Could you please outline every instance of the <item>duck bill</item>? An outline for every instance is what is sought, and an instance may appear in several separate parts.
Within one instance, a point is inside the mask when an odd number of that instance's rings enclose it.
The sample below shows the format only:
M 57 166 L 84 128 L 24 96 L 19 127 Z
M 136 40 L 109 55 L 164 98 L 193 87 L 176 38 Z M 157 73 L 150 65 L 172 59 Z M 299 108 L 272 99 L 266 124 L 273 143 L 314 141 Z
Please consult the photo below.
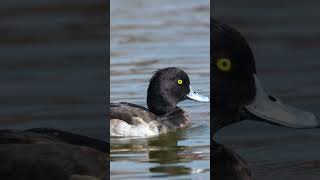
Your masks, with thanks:
M 201 102 L 209 102 L 209 98 L 205 96 L 199 94 L 193 90 L 191 86 L 189 86 L 190 91 L 188 95 L 187 93 L 187 96 L 189 99 Z
M 251 104 L 246 106 L 245 109 L 252 115 L 261 120 L 276 124 L 283 126 L 297 128 L 313 128 L 320 127 L 319 121 L 315 115 L 309 112 L 305 111 L 286 105 L 281 102 L 276 98 L 270 96 L 264 91 L 258 78 L 254 75 L 255 82 L 256 88 L 256 95 L 255 100 Z

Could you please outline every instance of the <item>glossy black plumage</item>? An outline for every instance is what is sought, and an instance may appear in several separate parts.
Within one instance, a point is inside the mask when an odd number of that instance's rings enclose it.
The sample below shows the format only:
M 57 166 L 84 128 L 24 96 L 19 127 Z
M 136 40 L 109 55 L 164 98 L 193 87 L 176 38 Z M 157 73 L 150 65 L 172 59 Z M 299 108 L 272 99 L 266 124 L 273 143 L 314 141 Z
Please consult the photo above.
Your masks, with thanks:
M 190 118 L 189 117 L 186 112 L 181 109 L 182 108 L 177 107 L 171 110 L 171 112 L 165 113 L 167 114 L 157 116 L 148 109 L 142 106 L 137 105 L 135 104 L 124 102 L 120 102 L 118 103 L 110 103 L 110 118 L 113 119 L 120 119 L 130 124 L 133 124 L 132 119 L 132 117 L 139 117 L 145 121 L 147 123 L 151 122 L 152 121 L 157 121 L 159 124 L 159 128 L 162 132 L 166 132 L 170 130 L 184 127 L 188 126 L 191 122 Z
M 273 124 L 294 128 L 318 128 L 320 125 L 319 119 L 312 113 L 287 105 L 264 91 L 256 73 L 255 60 L 251 49 L 247 41 L 238 31 L 227 25 L 211 19 L 211 47 L 210 51 L 211 55 L 211 92 L 213 92 L 211 107 L 212 114 L 211 119 L 212 132 L 211 137 L 214 138 L 214 134 L 222 128 L 234 123 L 247 119 L 256 120 Z M 213 175 L 214 179 L 230 179 L 249 180 L 253 179 L 246 163 L 236 153 L 217 143 L 212 138 L 213 150 L 212 160 L 218 172 Z
M 254 84 L 253 74 L 256 73 L 254 58 L 253 54 L 247 42 L 239 32 L 227 25 L 221 23 L 211 18 L 211 27 L 210 31 L 211 39 L 210 38 L 211 46 L 210 50 L 211 56 L 211 91 L 213 95 L 211 102 L 211 111 L 213 115 L 211 118 L 212 130 L 212 138 L 211 143 L 213 150 L 211 157 L 211 161 L 213 162 L 213 179 L 218 180 L 254 180 L 253 175 L 248 165 L 238 154 L 213 140 L 215 133 L 222 128 L 229 125 L 243 120 L 246 116 L 243 107 L 254 99 L 256 91 Z M 217 61 L 222 58 L 228 58 L 232 63 L 231 71 L 227 72 L 220 71 L 217 67 Z
M 213 179 L 218 180 L 252 180 L 253 178 L 253 174 L 250 168 L 246 162 L 237 154 L 233 151 L 218 143 L 214 141 L 213 141 L 211 145 L 213 146 L 214 152 L 212 156 L 211 155 L 211 159 L 214 163 L 213 167 Z
M 19 180 L 29 179 L 36 180 L 49 180 L 62 179 L 60 180 L 79 179 L 81 178 L 89 180 L 106 179 L 108 163 L 107 162 L 107 152 L 109 144 L 103 141 L 80 135 L 53 129 L 31 129 L 23 131 L 7 130 L 0 130 L 0 175 L 2 179 Z
M 190 93 L 190 81 L 188 75 L 181 69 L 174 67 L 165 68 L 157 70 L 151 78 L 150 81 L 147 92 L 147 102 L 148 108 L 143 107 L 135 104 L 123 102 L 117 103 L 110 103 L 111 134 L 117 135 L 122 133 L 120 128 L 124 126 L 129 127 L 147 123 L 146 126 L 148 126 L 148 123 L 152 123 L 159 129 L 160 133 L 164 133 L 168 131 L 189 126 L 191 123 L 189 116 L 180 108 L 176 105 L 182 101 L 188 99 L 187 95 Z M 178 84 L 179 79 L 183 83 Z M 125 121 L 128 125 L 124 124 Z
M 152 77 L 151 77 L 147 92 L 147 105 L 151 112 L 157 115 L 163 115 L 172 112 L 176 108 L 178 103 L 184 100 L 188 99 L 187 95 L 190 91 L 189 87 L 190 85 L 190 81 L 188 75 L 182 70 L 178 68 L 174 67 L 170 67 L 168 68 L 160 69 L 156 71 Z M 177 80 L 182 80 L 183 84 L 177 84 Z
M 233 28 L 225 24 L 219 22 L 214 19 L 211 19 L 211 46 L 210 50 L 211 56 L 211 71 L 210 76 L 211 90 L 213 93 L 212 97 L 211 110 L 213 114 L 211 123 L 213 124 L 213 134 L 223 127 L 240 121 L 251 115 L 245 112 L 244 106 L 250 103 L 254 100 L 256 93 L 256 89 L 254 80 L 254 76 L 256 73 L 255 60 L 249 44 L 241 34 Z M 232 66 L 230 71 L 226 72 L 222 71 L 217 68 L 217 61 L 223 58 L 230 60 Z
M 130 103 L 124 102 L 120 102 L 118 103 L 110 103 L 110 119 L 120 119 L 130 124 L 132 124 L 132 117 L 139 117 L 143 119 L 144 119 L 144 121 L 148 123 L 152 121 L 157 121 L 158 119 L 158 117 L 153 113 L 148 110 L 150 109 L 145 108 L 145 107 Z
M 211 18 L 211 47 L 210 51 L 211 55 L 211 79 L 210 83 L 213 88 L 213 99 L 211 105 L 211 109 L 216 119 L 214 122 L 214 127 L 219 127 L 226 126 L 230 124 L 235 123 L 241 120 L 243 115 L 242 111 L 244 106 L 253 101 L 256 93 L 253 74 L 256 74 L 256 68 L 253 54 L 248 43 L 240 33 L 228 25 L 221 23 Z M 216 65 L 217 61 L 222 58 L 226 58 L 230 60 L 232 64 L 231 70 L 228 72 L 223 72 L 218 69 Z

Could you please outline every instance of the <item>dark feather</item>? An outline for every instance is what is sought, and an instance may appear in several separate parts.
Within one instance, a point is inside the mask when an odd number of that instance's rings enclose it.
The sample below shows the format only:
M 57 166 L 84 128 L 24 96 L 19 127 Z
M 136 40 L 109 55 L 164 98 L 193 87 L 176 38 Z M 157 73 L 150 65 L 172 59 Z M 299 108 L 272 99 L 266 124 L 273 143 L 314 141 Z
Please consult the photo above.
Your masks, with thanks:
M 121 103 L 110 103 L 110 119 L 119 119 L 124 121 L 128 123 L 128 124 L 132 124 L 132 117 L 138 117 L 142 119 L 147 123 L 148 123 L 152 121 L 157 121 L 158 119 L 156 115 L 155 115 L 146 108 L 145 107 L 134 104 L 123 102 L 119 102 Z
M 58 141 L 74 145 L 85 146 L 107 153 L 109 144 L 104 141 L 103 141 L 85 136 L 72 133 L 54 129 L 46 128 L 33 128 L 35 129 L 30 129 L 25 132 L 34 132 L 36 133 L 45 135 L 49 137 L 54 138 Z
M 0 175 L 2 179 L 19 180 L 29 179 L 36 180 L 56 180 L 54 179 L 68 180 L 73 176 L 81 175 L 90 176 L 97 179 L 106 179 L 108 166 L 106 149 L 110 146 L 105 142 L 93 139 L 88 137 L 52 129 L 32 129 L 25 131 L 3 130 L 0 131 Z
M 171 112 L 159 117 L 160 131 L 162 132 L 166 132 L 173 129 L 182 128 L 186 127 L 190 125 L 191 125 L 191 121 L 189 117 L 186 112 L 181 109 L 182 108 L 177 107 L 174 111 Z
M 213 161 L 213 179 L 218 180 L 254 180 L 253 175 L 247 163 L 237 154 L 231 150 L 218 143 L 212 140 L 211 144 L 213 147 L 213 151 L 211 157 L 211 161 Z

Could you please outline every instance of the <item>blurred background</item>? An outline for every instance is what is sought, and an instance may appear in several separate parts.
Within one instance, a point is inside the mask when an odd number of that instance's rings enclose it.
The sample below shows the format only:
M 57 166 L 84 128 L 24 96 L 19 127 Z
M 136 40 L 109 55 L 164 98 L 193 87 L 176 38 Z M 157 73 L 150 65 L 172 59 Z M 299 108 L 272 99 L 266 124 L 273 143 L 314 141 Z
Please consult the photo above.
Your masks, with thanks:
M 106 97 L 107 90 L 106 81 L 108 77 L 106 70 L 107 61 L 106 57 L 107 41 L 106 37 L 108 31 L 106 22 L 108 9 L 107 1 L 94 0 L 66 1 L 59 0 L 51 1 L 32 0 L 28 1 L 18 0 L 1 2 L 0 48 L 0 129 L 23 129 L 41 127 L 57 128 L 95 137 L 103 140 L 107 140 L 106 105 Z
M 182 69 L 188 73 L 193 88 L 203 95 L 210 96 L 209 59 L 210 54 L 209 50 L 210 46 L 209 38 L 210 24 L 209 18 L 210 14 L 209 0 L 161 0 L 157 1 L 137 0 L 111 0 L 111 56 L 110 69 L 111 73 L 110 90 L 111 102 L 117 102 L 124 101 L 146 106 L 146 93 L 150 78 L 157 69 L 174 66 Z M 179 104 L 190 115 L 193 122 L 192 127 L 186 130 L 171 133 L 158 137 L 146 139 L 111 138 L 111 164 L 110 169 L 111 179 L 148 179 L 152 178 L 165 179 L 210 179 L 210 154 L 209 103 L 201 103 L 188 100 Z
M 263 85 L 269 92 L 278 97 L 285 103 L 313 112 L 319 117 L 320 115 L 320 41 L 320 26 L 319 22 L 320 14 L 320 2 L 315 0 L 305 1 L 281 1 L 275 0 L 263 1 L 243 0 L 245 1 L 229 0 L 215 0 L 213 3 L 214 7 L 211 11 L 212 15 L 217 19 L 232 26 L 241 32 L 249 42 L 255 55 L 258 74 Z M 285 179 L 296 180 L 306 179 L 311 180 L 316 180 L 320 179 L 320 129 L 306 130 L 289 129 L 263 123 L 246 121 L 226 128 L 217 134 L 217 139 L 224 144 L 238 152 L 244 159 L 248 161 L 255 175 L 257 180 L 281 180 Z

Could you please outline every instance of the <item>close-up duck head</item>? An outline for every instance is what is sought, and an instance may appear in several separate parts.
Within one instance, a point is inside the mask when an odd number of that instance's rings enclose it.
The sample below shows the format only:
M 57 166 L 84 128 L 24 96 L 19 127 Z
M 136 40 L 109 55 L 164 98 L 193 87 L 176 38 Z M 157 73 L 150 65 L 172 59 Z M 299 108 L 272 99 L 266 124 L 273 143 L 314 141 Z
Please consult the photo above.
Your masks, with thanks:
M 196 92 L 192 89 L 188 75 L 182 70 L 178 68 L 174 67 L 170 67 L 168 68 L 160 69 L 156 71 L 150 80 L 150 82 L 147 93 L 147 104 L 150 111 L 157 115 L 163 115 L 170 112 L 175 109 L 177 104 L 182 101 L 189 99 L 201 102 L 209 102 L 209 98 L 201 95 Z
M 289 127 L 300 128 L 310 128 L 319 127 L 319 122 L 315 115 L 311 113 L 283 104 L 279 99 L 265 92 L 257 76 L 254 56 L 248 43 L 240 33 L 231 27 L 215 20 L 211 18 L 211 28 L 210 37 L 211 46 L 210 50 L 211 56 L 211 91 L 213 95 L 211 101 L 212 106 L 211 110 L 213 113 L 213 128 L 214 132 L 230 124 L 238 122 L 245 119 L 258 120 Z

